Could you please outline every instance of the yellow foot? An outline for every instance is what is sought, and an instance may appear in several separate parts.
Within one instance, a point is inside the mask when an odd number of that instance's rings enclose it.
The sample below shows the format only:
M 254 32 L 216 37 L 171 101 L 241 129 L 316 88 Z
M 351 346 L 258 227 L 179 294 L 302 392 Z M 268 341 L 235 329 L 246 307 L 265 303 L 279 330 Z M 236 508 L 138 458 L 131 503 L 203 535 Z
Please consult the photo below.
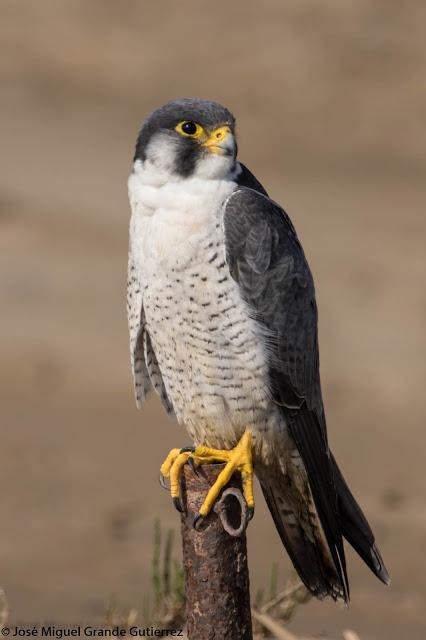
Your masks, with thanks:
M 244 496 L 248 507 L 249 519 L 253 518 L 254 510 L 252 451 L 252 439 L 251 432 L 247 430 L 244 434 L 235 448 L 231 450 L 218 450 L 203 446 L 198 446 L 194 448 L 172 449 L 163 463 L 160 472 L 162 477 L 169 478 L 171 495 L 174 505 L 178 510 L 182 511 L 180 499 L 180 478 L 183 467 L 187 462 L 194 468 L 202 464 L 225 461 L 226 465 L 210 489 L 194 521 L 194 527 L 200 519 L 208 515 L 221 491 L 229 481 L 235 471 L 240 471 L 242 478 Z

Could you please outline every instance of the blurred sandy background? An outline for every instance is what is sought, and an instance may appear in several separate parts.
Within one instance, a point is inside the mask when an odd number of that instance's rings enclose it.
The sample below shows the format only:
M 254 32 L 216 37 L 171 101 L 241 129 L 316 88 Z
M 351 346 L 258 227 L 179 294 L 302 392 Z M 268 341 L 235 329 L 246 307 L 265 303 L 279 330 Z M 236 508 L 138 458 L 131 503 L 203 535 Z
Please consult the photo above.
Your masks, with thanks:
M 165 526 L 177 526 L 178 518 L 157 481 L 159 464 L 170 447 L 186 443 L 186 435 L 164 416 L 155 397 L 140 412 L 135 409 L 129 368 L 125 300 L 128 211 L 126 184 L 136 135 L 144 115 L 170 98 L 195 95 L 222 101 L 238 115 L 240 156 L 293 218 L 315 274 L 319 306 L 322 373 L 331 443 L 345 475 L 368 515 L 394 581 L 388 590 L 348 551 L 353 603 L 347 612 L 330 602 L 308 604 L 292 624 L 293 629 L 334 634 L 347 627 L 355 628 L 364 640 L 422 639 L 426 636 L 425 373 L 425 170 L 426 166 L 425 3 L 387 0 L 227 1 L 2 0 L 0 11 L 1 138 L 0 207 L 1 368 L 0 391 L 1 423 L 0 470 L 1 478 L 0 583 L 7 592 L 14 621 L 100 621 L 111 596 L 125 607 L 140 607 L 149 572 L 153 519 L 159 514 Z M 290 566 L 259 497 L 257 514 L 249 532 L 253 586 L 266 584 L 271 561 L 278 558 L 283 581 Z

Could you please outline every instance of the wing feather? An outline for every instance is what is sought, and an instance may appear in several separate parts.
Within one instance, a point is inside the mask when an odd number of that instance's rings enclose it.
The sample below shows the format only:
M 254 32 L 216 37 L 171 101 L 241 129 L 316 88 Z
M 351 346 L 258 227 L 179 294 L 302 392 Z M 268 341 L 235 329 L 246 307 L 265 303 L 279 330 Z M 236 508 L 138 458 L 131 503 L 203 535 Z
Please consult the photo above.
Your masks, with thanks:
M 347 596 L 348 592 L 342 537 L 338 510 L 337 495 L 328 445 L 320 382 L 317 329 L 317 311 L 313 279 L 302 248 L 290 219 L 281 207 L 259 192 L 245 187 L 236 189 L 225 204 L 224 223 L 227 263 L 253 318 L 257 321 L 265 346 L 269 364 L 269 379 L 272 396 L 283 412 L 286 422 L 304 463 L 315 503 L 341 585 L 342 592 Z
M 130 247 L 128 262 L 127 299 L 127 313 L 130 343 L 130 355 L 134 384 L 136 403 L 139 409 L 142 404 L 146 395 L 151 388 L 151 383 L 146 366 L 144 352 L 144 342 L 145 322 L 142 298 L 142 288 L 137 271 L 133 254 Z
M 130 342 L 130 348 L 131 366 L 133 375 L 136 403 L 138 408 L 140 408 L 148 392 L 153 388 L 158 394 L 167 413 L 173 413 L 173 408 L 166 391 L 158 363 L 146 325 L 143 304 L 143 287 L 131 247 L 129 248 L 127 293 L 127 311 Z

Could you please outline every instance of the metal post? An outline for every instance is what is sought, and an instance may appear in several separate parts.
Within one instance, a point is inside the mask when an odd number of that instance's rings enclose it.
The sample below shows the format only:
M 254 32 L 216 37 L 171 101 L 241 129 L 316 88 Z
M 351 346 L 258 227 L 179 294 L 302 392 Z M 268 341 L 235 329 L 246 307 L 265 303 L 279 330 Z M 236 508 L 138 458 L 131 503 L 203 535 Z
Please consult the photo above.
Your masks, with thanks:
M 237 476 L 233 477 L 213 510 L 195 530 L 193 526 L 194 518 L 202 504 L 210 485 L 214 482 L 224 465 L 220 464 L 211 464 L 198 467 L 198 475 L 186 464 L 182 479 L 182 498 L 185 511 L 182 515 L 182 529 L 183 557 L 185 576 L 187 633 L 189 640 L 252 640 L 252 632 L 245 528 L 247 524 L 247 512 L 245 502 L 241 492 L 241 479 Z

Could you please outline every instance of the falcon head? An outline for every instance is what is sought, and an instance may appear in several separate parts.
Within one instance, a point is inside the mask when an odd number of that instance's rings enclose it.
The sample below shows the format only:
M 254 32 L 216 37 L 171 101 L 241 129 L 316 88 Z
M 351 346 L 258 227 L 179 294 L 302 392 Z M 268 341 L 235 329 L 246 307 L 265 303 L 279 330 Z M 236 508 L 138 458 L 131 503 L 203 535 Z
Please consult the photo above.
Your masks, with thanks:
M 171 101 L 149 115 L 143 125 L 137 140 L 134 161 L 149 164 L 152 169 L 167 175 L 168 179 L 180 179 L 189 177 L 212 178 L 223 178 L 235 168 L 237 149 L 235 137 L 235 118 L 226 108 L 215 102 L 192 98 Z

